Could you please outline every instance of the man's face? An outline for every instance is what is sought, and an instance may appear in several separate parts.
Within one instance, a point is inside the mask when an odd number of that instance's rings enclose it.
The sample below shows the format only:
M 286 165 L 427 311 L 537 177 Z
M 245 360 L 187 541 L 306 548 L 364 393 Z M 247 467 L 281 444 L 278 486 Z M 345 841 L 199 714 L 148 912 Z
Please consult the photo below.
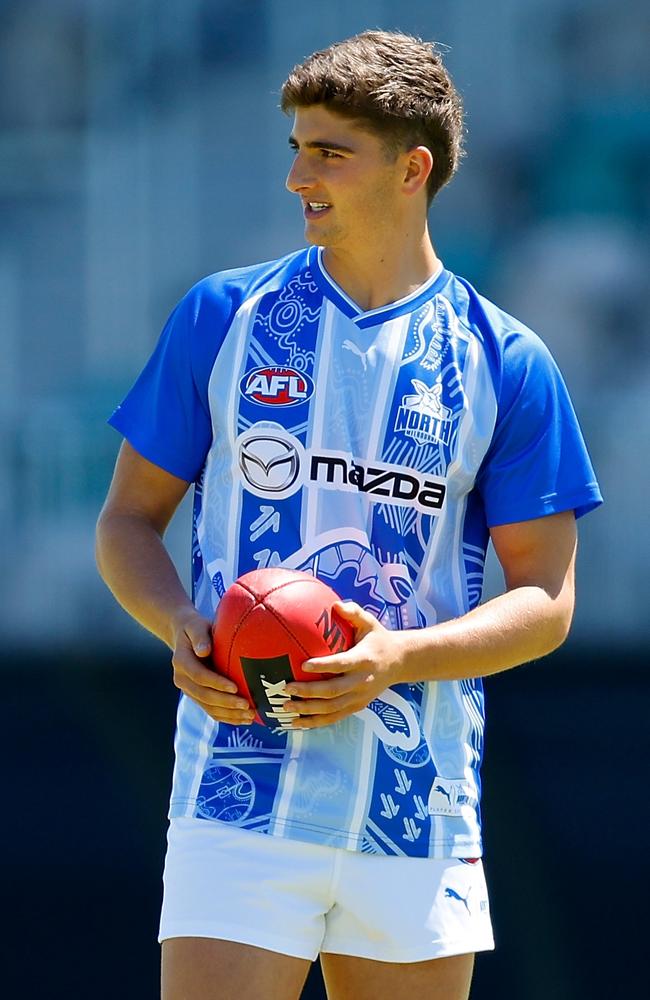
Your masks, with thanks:
M 299 195 L 303 206 L 306 240 L 311 243 L 352 252 L 364 248 L 388 232 L 399 209 L 403 165 L 398 158 L 390 159 L 382 142 L 376 135 L 364 130 L 356 122 L 328 110 L 322 104 L 296 109 L 293 129 L 289 142 L 295 152 L 295 158 L 286 182 L 288 190 Z

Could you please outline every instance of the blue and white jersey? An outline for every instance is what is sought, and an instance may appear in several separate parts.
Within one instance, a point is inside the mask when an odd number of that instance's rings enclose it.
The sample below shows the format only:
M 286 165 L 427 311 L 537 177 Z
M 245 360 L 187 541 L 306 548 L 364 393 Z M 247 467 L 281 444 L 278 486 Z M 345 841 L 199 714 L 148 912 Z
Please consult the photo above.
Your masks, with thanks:
M 329 277 L 316 247 L 271 263 L 212 275 L 195 285 L 173 311 L 149 363 L 111 421 L 141 455 L 176 476 L 194 483 L 193 596 L 198 609 L 210 620 L 226 588 L 240 575 L 257 567 L 282 566 L 315 574 L 343 598 L 357 601 L 390 629 L 420 628 L 462 615 L 480 602 L 489 527 L 573 509 L 579 517 L 601 502 L 598 487 L 564 383 L 546 348 L 536 336 L 444 268 L 407 298 L 363 313 Z M 480 766 L 483 752 L 484 698 L 481 679 L 394 685 L 359 713 L 334 725 L 303 732 L 216 723 L 186 695 L 179 702 L 171 814 L 202 817 L 274 835 L 380 854 L 446 857 L 480 856 Z

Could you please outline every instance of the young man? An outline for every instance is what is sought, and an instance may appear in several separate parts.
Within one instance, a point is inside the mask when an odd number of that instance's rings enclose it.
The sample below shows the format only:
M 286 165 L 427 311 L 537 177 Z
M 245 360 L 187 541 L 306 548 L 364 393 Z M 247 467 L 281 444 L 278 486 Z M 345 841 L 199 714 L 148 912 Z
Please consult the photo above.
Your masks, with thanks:
M 126 436 L 98 530 L 98 566 L 120 603 L 173 650 L 174 681 L 181 690 L 161 931 L 164 999 L 298 998 L 311 961 L 319 952 L 330 999 L 467 998 L 474 952 L 494 947 L 481 862 L 479 801 L 483 730 L 482 677 L 542 656 L 565 640 L 573 612 L 576 518 L 600 503 L 599 491 L 564 384 L 547 351 L 537 337 L 441 266 L 427 232 L 427 205 L 459 165 L 463 125 L 460 101 L 433 45 L 399 34 L 368 32 L 313 55 L 291 73 L 283 88 L 282 107 L 295 115 L 290 143 L 296 155 L 286 185 L 301 201 L 308 249 L 271 263 L 216 274 L 196 284 L 173 311 L 151 360 L 111 422 Z M 242 573 L 266 564 L 302 569 L 329 582 L 345 601 L 342 612 L 355 628 L 355 648 L 311 665 L 335 674 L 332 679 L 288 686 L 295 721 L 290 731 L 259 727 L 233 685 L 210 668 L 210 620 L 225 589 Z M 194 483 L 193 602 L 186 596 L 160 539 L 189 484 Z M 507 592 L 480 606 L 484 558 L 490 537 L 504 571 Z

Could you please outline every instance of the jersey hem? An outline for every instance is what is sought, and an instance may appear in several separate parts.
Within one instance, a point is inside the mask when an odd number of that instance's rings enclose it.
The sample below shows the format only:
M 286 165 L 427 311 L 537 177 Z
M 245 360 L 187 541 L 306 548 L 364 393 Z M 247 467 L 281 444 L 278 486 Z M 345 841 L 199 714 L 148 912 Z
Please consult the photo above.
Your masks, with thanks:
M 346 849 L 353 852 L 361 853 L 367 835 L 337 830 L 320 825 L 283 821 L 275 819 L 271 821 L 275 829 L 271 830 L 235 823 L 231 825 L 241 829 L 276 837 L 324 846 Z M 474 857 L 479 858 L 483 856 L 482 840 L 466 835 L 459 835 L 452 838 L 428 839 L 429 851 L 424 855 L 402 851 L 403 856 L 414 857 L 459 858 Z M 196 801 L 173 799 L 168 814 L 169 819 L 195 814 Z M 201 816 L 204 821 L 224 823 L 222 820 Z M 393 856 L 396 852 L 379 852 L 383 856 Z

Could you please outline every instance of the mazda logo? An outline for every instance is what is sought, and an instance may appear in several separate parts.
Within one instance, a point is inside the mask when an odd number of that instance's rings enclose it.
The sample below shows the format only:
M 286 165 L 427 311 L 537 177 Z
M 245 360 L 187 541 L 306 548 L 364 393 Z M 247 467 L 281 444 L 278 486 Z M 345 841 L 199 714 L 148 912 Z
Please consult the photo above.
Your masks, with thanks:
M 240 444 L 239 459 L 239 466 L 246 482 L 255 490 L 271 494 L 280 494 L 290 489 L 297 480 L 300 469 L 300 461 L 296 446 L 284 438 L 271 436 L 252 436 L 244 439 Z

